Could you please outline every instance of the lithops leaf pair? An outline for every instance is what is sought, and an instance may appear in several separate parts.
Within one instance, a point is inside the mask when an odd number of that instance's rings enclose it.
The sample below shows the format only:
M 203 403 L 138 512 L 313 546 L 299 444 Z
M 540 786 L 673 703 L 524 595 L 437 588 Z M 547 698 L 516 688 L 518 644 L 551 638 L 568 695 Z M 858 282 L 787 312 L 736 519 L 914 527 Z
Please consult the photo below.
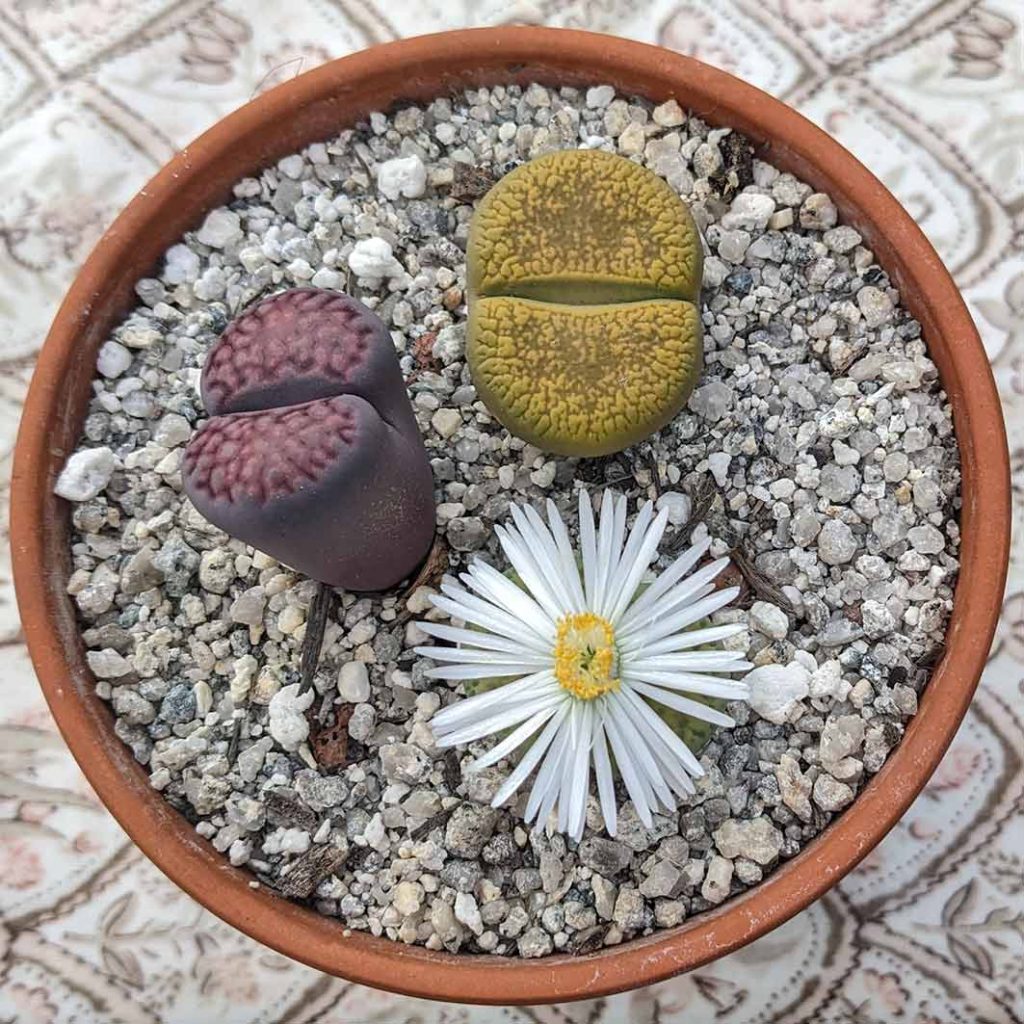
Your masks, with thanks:
M 183 463 L 184 488 L 197 509 L 220 528 L 315 579 L 352 590 L 380 590 L 399 582 L 421 562 L 432 540 L 434 520 L 431 471 L 388 331 L 379 319 L 355 299 L 339 293 L 315 289 L 293 289 L 264 299 L 231 323 L 210 351 L 200 385 L 209 420 L 189 442 Z
M 466 350 L 475 387 L 488 408 L 510 431 L 549 452 L 592 457 L 618 451 L 660 429 L 677 414 L 691 393 L 702 366 L 702 334 L 699 306 L 702 260 L 700 237 L 687 207 L 664 180 L 629 160 L 602 151 L 570 150 L 548 154 L 511 171 L 483 198 L 473 218 L 468 249 L 469 325 Z

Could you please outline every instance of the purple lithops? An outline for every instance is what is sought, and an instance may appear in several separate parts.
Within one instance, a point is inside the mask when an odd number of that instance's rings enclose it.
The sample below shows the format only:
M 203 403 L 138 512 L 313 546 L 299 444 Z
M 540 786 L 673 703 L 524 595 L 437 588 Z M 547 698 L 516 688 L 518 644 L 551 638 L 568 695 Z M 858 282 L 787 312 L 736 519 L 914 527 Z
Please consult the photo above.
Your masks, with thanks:
M 210 351 L 201 380 L 203 402 L 211 418 L 192 438 L 186 451 L 183 470 L 185 490 L 197 509 L 220 528 L 317 580 L 351 590 L 381 590 L 396 584 L 416 568 L 428 551 L 434 531 L 433 478 L 390 337 L 381 320 L 355 299 L 333 291 L 294 288 L 262 300 L 230 324 Z

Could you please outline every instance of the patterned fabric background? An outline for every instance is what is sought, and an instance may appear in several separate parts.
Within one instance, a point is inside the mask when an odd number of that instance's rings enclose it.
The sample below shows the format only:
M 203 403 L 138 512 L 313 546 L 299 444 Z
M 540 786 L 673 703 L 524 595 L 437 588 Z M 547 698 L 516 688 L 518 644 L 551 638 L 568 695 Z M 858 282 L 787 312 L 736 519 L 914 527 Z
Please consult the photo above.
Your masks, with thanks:
M 105 225 L 174 150 L 251 96 L 330 58 L 402 35 L 511 20 L 590 28 L 661 43 L 734 72 L 803 110 L 875 170 L 915 215 L 957 277 L 984 338 L 1005 404 L 1018 493 L 1024 487 L 1024 8 L 1010 0 L 533 0 L 5 0 L 0 6 L 0 426 L 5 492 L 20 407 L 38 349 L 63 291 Z M 144 860 L 94 798 L 50 721 L 21 640 L 4 543 L 0 583 L 3 696 L 0 724 L 0 1022 L 274 1022 L 336 1024 L 360 1021 L 579 1024 L 683 1021 L 962 1024 L 1024 1022 L 1024 547 L 1018 530 L 999 638 L 973 708 L 941 768 L 898 828 L 839 888 L 796 920 L 725 961 L 653 988 L 595 1002 L 519 1010 L 447 1006 L 386 995 L 324 976 L 261 948 L 202 910 Z

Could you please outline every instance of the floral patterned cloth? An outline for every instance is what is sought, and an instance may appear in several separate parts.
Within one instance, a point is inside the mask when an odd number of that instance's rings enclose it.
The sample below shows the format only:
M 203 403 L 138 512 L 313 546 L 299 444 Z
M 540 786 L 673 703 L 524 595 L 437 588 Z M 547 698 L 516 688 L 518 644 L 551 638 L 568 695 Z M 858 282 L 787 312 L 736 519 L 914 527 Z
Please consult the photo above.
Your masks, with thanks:
M 332 57 L 404 35 L 505 19 L 592 28 L 660 43 L 735 72 L 803 110 L 871 166 L 912 211 L 956 275 L 982 333 L 1004 399 L 1017 491 L 1024 486 L 1024 11 L 1010 0 L 712 0 L 388 0 L 5 0 L 0 11 L 0 411 L 5 490 L 20 405 L 47 325 L 76 268 L 121 206 L 172 153 L 212 122 L 262 90 Z M 208 914 L 168 882 L 136 851 L 91 793 L 51 723 L 22 643 L 7 565 L 0 569 L 0 641 L 4 649 L 4 699 L 0 717 L 0 1021 L 53 1022 L 397 1022 L 764 1022 L 999 1024 L 1024 1021 L 1024 549 L 1018 532 L 998 640 L 973 707 L 940 770 L 893 834 L 839 887 L 794 921 L 724 961 L 655 987 L 589 1003 L 517 1009 L 454 1007 L 391 996 L 318 974 L 262 948 Z

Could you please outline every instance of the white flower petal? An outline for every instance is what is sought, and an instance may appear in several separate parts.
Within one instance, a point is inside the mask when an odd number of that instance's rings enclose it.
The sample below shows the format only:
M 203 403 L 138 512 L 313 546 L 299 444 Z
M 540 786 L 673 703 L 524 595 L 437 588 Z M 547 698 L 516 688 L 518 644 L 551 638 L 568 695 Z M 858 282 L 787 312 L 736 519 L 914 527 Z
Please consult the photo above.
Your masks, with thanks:
M 670 689 L 733 700 L 746 698 L 749 694 L 749 686 L 743 682 L 692 673 L 641 671 L 633 667 L 629 673 L 623 673 L 622 679 L 631 682 L 636 681 L 645 682 Z
M 625 616 L 618 633 L 624 645 L 628 645 L 630 640 L 656 623 L 660 623 L 678 611 L 695 603 L 702 588 L 721 573 L 729 564 L 729 558 L 721 558 L 700 569 L 660 598 L 642 614 Z
M 623 741 L 610 706 L 606 705 L 602 710 L 604 729 L 612 748 L 620 774 L 639 817 L 642 823 L 649 829 L 653 824 L 649 802 L 648 788 L 641 778 L 641 774 L 634 765 L 631 752 Z
M 588 492 L 582 489 L 579 493 L 579 521 L 580 549 L 584 575 L 586 606 L 592 609 L 596 607 L 595 594 L 598 555 L 592 503 Z
M 595 609 L 600 614 L 611 619 L 611 609 L 621 595 L 624 580 L 631 570 L 635 559 L 646 537 L 653 514 L 653 503 L 647 502 L 638 512 L 633 526 L 626 539 L 625 546 L 621 551 L 621 557 L 616 550 L 616 566 L 606 579 L 606 589 L 605 600 L 602 607 Z
M 555 533 L 555 527 L 549 528 L 535 509 L 527 505 L 524 510 L 524 515 L 533 528 L 533 535 L 546 565 L 550 567 L 551 582 L 557 593 L 561 609 L 563 614 L 573 611 L 577 603 L 577 591 L 580 596 L 580 608 L 582 608 L 582 589 L 579 585 L 579 574 L 569 549 L 570 560 L 568 565 L 563 564 L 563 557 Z M 549 520 L 559 525 L 566 536 L 566 543 L 568 547 L 568 535 L 553 503 L 548 499 L 548 512 Z
M 628 641 L 620 640 L 620 654 L 625 655 L 641 649 L 651 642 L 679 631 L 709 616 L 735 599 L 739 592 L 739 586 L 720 590 L 708 595 L 671 616 L 653 623 L 646 627 L 632 632 Z
M 427 678 L 454 681 L 469 681 L 493 679 L 516 676 L 522 676 L 535 670 L 540 666 L 514 662 L 488 664 L 468 664 L 442 665 L 426 670 L 423 675 Z
M 569 701 L 565 701 L 556 711 L 555 715 L 547 724 L 539 737 L 529 748 L 519 763 L 494 796 L 491 806 L 498 807 L 505 803 L 519 788 L 548 750 L 554 738 L 558 733 L 569 710 Z
M 580 732 L 581 702 L 575 700 L 570 710 L 568 721 L 569 737 L 563 768 L 560 773 L 557 801 L 557 812 L 556 825 L 559 832 L 570 834 L 569 816 L 573 800 L 572 794 L 578 779 L 576 772 L 580 748 Z M 543 825 L 545 817 L 539 816 L 538 823 Z M 589 758 L 589 747 L 585 752 Z
M 632 753 L 637 770 L 643 774 L 662 807 L 669 808 L 673 806 L 671 791 L 662 771 L 652 752 L 651 737 L 638 730 L 632 719 L 628 702 L 622 698 L 622 694 L 614 694 L 609 700 L 610 716 L 615 725 L 621 732 L 623 740 Z
M 419 646 L 413 649 L 415 653 L 439 662 L 487 665 L 517 663 L 525 666 L 522 675 L 550 665 L 551 661 L 550 655 L 535 654 L 531 652 L 518 652 L 511 656 L 505 652 L 483 650 L 464 647 L 438 646 Z
M 480 630 L 468 630 L 439 623 L 420 622 L 416 625 L 429 636 L 465 647 L 475 647 L 481 650 L 495 650 L 510 654 L 544 654 L 550 659 L 551 646 L 543 645 L 538 640 L 535 646 L 530 646 L 529 638 L 513 640 Z
M 464 591 L 459 588 L 452 587 L 443 595 L 432 596 L 432 603 L 451 617 L 483 628 L 509 639 L 517 640 L 535 650 L 551 650 L 551 641 L 535 634 L 526 624 L 512 616 L 508 612 L 477 596 Z
M 510 734 L 485 754 L 475 760 L 465 769 L 465 773 L 477 772 L 496 763 L 513 752 L 527 739 L 535 734 L 557 711 L 557 706 L 552 706 L 537 712 L 530 718 L 519 726 Z
M 594 593 L 590 603 L 591 608 L 599 614 L 605 599 L 606 584 L 618 561 L 614 548 L 615 503 L 611 491 L 607 490 L 603 493 L 598 523 L 597 548 L 595 571 Z
M 519 576 L 528 592 L 534 596 L 548 614 L 556 621 L 568 611 L 566 599 L 560 594 L 560 589 L 557 585 L 558 567 L 549 563 L 542 552 L 538 558 L 538 548 L 517 532 L 496 527 L 496 534 L 514 570 Z
M 538 712 L 560 705 L 564 699 L 561 695 L 551 694 L 524 700 L 517 702 L 488 718 L 471 723 L 446 735 L 443 740 L 438 739 L 438 744 L 447 747 L 467 744 L 482 738 L 516 726 Z
M 613 780 L 604 727 L 598 715 L 598 720 L 595 725 L 593 741 L 594 761 L 599 800 L 602 815 L 608 835 L 614 837 L 617 830 L 617 811 Z
M 633 680 L 628 683 L 624 682 L 622 686 L 631 688 L 637 692 L 666 706 L 689 716 L 723 727 L 732 727 L 736 724 L 732 717 L 710 706 L 650 684 Z
M 527 802 L 524 817 L 528 823 L 535 822 L 539 828 L 545 823 L 557 799 L 565 757 L 570 745 L 571 729 L 568 721 L 563 721 L 556 734 L 550 748 L 544 758 L 536 777 Z M 570 716 L 572 708 L 570 704 L 569 711 Z
M 468 576 L 468 584 L 479 594 L 505 610 L 513 619 L 518 618 L 541 638 L 550 642 L 554 639 L 555 627 L 553 618 L 547 614 L 538 602 L 505 576 L 484 562 L 477 560 L 470 567 L 464 579 Z
M 742 623 L 733 623 L 725 625 L 708 627 L 694 630 L 688 630 L 668 636 L 643 646 L 642 651 L 643 656 L 652 656 L 686 650 L 727 639 L 744 631 L 747 627 Z
M 649 753 L 656 764 L 656 769 L 667 788 L 684 797 L 696 791 L 691 777 L 691 762 L 694 767 L 692 775 L 700 777 L 704 771 L 684 743 L 669 730 L 664 724 L 642 701 L 638 702 L 646 714 L 642 713 L 626 699 L 622 701 L 623 710 L 629 715 L 633 729 L 647 741 Z M 669 812 L 675 806 L 671 794 L 666 798 L 662 795 L 662 804 Z M 664 733 L 655 726 L 664 728 Z
M 706 651 L 687 652 L 650 656 L 635 656 L 622 662 L 634 671 L 668 671 L 729 672 L 748 671 L 753 667 L 752 663 L 744 660 L 740 652 Z
M 634 722 L 641 734 L 661 741 L 671 760 L 681 764 L 687 776 L 700 777 L 705 774 L 705 770 L 689 747 L 683 742 L 642 698 L 633 691 L 628 689 L 623 692 L 623 704 L 631 710 Z M 693 791 L 692 783 L 687 777 L 683 787 L 689 792 Z
M 689 572 L 711 546 L 711 538 L 706 538 L 702 541 L 693 545 L 679 556 L 675 560 L 636 600 L 627 610 L 619 625 L 624 629 L 637 618 L 642 615 L 664 594 Z
M 581 612 L 585 606 L 585 597 L 579 570 L 567 528 L 554 502 L 548 498 L 546 506 L 549 527 L 558 551 L 562 576 L 567 583 L 572 599 L 572 611 Z
M 641 535 L 636 551 L 632 553 L 628 559 L 624 556 L 622 564 L 611 589 L 611 606 L 607 613 L 608 619 L 615 625 L 634 596 L 643 576 L 654 557 L 664 532 L 668 519 L 667 510 L 662 510 L 647 530 Z
M 586 799 L 589 787 L 589 773 L 594 723 L 595 716 L 590 702 L 576 702 L 578 706 L 577 717 L 577 731 L 573 738 L 575 745 L 575 759 L 566 775 L 570 782 L 565 828 L 570 837 L 578 841 L 583 834 L 585 823 Z
M 492 690 L 469 697 L 439 710 L 431 720 L 431 729 L 439 738 L 441 733 L 455 729 L 466 722 L 491 713 L 492 709 L 513 700 L 551 692 L 555 693 L 562 692 L 550 671 L 543 671 L 503 685 Z

